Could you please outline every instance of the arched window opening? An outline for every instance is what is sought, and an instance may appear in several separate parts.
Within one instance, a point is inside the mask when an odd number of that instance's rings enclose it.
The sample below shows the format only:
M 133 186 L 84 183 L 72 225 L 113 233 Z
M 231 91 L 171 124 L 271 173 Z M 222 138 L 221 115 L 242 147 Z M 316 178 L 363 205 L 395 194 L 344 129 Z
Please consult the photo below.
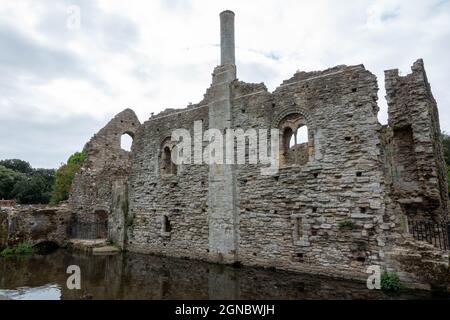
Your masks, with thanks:
M 168 175 L 176 175 L 177 173 L 177 167 L 175 163 L 173 163 L 172 158 L 172 147 L 169 142 L 163 145 L 161 159 L 161 170 L 163 174 Z
M 280 128 L 282 135 L 281 165 L 287 166 L 296 165 L 305 165 L 313 154 L 313 142 L 312 135 L 308 131 L 305 119 L 299 114 L 292 114 L 285 118 L 280 124 Z
M 295 147 L 296 143 L 297 145 L 296 140 L 296 135 L 292 134 L 291 135 L 291 136 L 289 144 L 289 148 L 291 148 Z
M 292 129 L 288 127 L 289 128 L 285 128 L 283 132 L 282 143 L 283 151 L 287 150 L 295 145 L 295 136 L 293 133 Z M 294 144 L 291 143 L 294 142 Z
M 308 130 L 307 126 L 303 126 L 299 128 L 298 128 L 296 136 L 296 144 L 301 144 L 308 143 L 309 139 L 308 138 Z
M 129 152 L 131 151 L 131 147 L 133 142 L 133 138 L 127 133 L 124 133 L 121 137 L 121 141 L 120 145 L 122 150 Z

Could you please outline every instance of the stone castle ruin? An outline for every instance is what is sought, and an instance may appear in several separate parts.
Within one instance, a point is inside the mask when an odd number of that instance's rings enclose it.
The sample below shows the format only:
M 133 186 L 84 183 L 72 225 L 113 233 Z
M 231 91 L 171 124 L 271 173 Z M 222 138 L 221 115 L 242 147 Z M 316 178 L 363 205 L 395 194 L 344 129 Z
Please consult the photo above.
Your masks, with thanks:
M 317 72 L 297 72 L 271 93 L 264 84 L 246 83 L 238 80 L 235 62 L 234 13 L 226 10 L 220 14 L 221 30 L 221 64 L 213 70 L 211 85 L 200 102 L 183 109 L 168 109 L 141 124 L 133 111 L 128 108 L 115 117 L 88 142 L 84 149 L 88 158 L 80 173 L 75 177 L 68 206 L 72 213 L 70 238 L 106 237 L 120 247 L 129 251 L 203 260 L 212 262 L 258 266 L 362 280 L 368 279 L 367 268 L 374 265 L 397 273 L 404 282 L 415 287 L 444 286 L 448 285 L 448 194 L 437 105 L 430 88 L 422 59 L 415 62 L 409 75 L 400 77 L 398 70 L 386 70 L 386 86 L 389 117 L 388 126 L 378 123 L 378 79 L 362 65 L 337 67 Z M 261 165 L 202 164 L 190 165 L 175 165 L 170 157 L 174 144 L 170 137 L 174 129 L 183 128 L 190 131 L 195 139 L 203 139 L 193 135 L 195 121 L 201 121 L 203 131 L 212 128 L 223 131 L 229 128 L 250 129 L 280 129 L 279 172 L 273 175 L 261 175 Z M 131 153 L 120 149 L 120 139 L 124 133 L 134 138 Z M 307 132 L 307 139 L 300 139 L 299 131 Z

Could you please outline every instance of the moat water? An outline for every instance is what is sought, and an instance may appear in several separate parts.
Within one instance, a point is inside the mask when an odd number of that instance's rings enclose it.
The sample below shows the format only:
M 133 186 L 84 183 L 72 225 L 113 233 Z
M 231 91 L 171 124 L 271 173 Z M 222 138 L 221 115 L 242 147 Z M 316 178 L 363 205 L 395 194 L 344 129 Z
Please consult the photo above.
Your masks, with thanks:
M 126 253 L 112 256 L 92 256 L 59 250 L 49 254 L 15 258 L 0 258 L 0 296 L 22 300 L 97 299 L 192 299 L 258 299 L 262 300 L 293 299 L 428 299 L 438 298 L 450 299 L 450 296 L 437 296 L 427 291 L 409 291 L 393 296 L 386 295 L 379 291 L 369 291 L 364 283 L 360 283 L 278 271 L 244 267 L 236 268 L 195 261 Z M 69 290 L 66 285 L 69 276 L 66 272 L 69 265 L 78 265 L 81 270 L 81 290 Z

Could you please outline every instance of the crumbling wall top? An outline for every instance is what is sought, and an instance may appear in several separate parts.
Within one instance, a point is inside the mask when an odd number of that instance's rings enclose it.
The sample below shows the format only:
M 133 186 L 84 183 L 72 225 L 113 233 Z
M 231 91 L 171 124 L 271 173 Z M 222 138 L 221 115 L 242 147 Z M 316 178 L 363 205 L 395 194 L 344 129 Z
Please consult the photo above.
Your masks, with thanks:
M 281 87 L 298 82 L 317 79 L 324 77 L 337 75 L 344 72 L 348 71 L 357 70 L 365 70 L 364 65 L 346 66 L 348 65 L 341 65 L 321 71 L 313 71 L 309 72 L 301 71 L 297 71 L 292 78 L 286 80 L 282 83 L 280 87 Z
M 84 167 L 91 169 L 100 169 L 107 165 L 113 165 L 116 160 L 122 158 L 128 158 L 128 152 L 122 149 L 121 148 L 121 139 L 122 135 L 127 134 L 133 138 L 135 134 L 140 126 L 139 120 L 133 110 L 129 109 L 125 109 L 125 110 L 116 115 L 111 121 L 96 134 L 91 139 L 84 147 L 84 151 L 87 157 L 86 163 Z

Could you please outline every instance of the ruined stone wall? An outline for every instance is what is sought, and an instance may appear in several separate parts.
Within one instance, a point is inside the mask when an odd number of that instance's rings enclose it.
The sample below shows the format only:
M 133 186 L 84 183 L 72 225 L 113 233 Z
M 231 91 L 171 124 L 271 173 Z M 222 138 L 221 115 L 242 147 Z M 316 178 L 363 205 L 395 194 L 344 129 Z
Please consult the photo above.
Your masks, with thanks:
M 164 150 L 174 129 L 185 128 L 193 132 L 194 121 L 202 121 L 203 132 L 210 127 L 211 107 L 224 93 L 215 86 L 214 81 L 220 83 L 216 73 L 203 101 L 184 110 L 168 110 L 150 119 L 137 131 L 134 143 L 129 189 L 128 237 L 127 248 L 134 251 L 217 261 L 216 253 L 210 251 L 220 239 L 212 239 L 211 223 L 215 218 L 208 203 L 225 203 L 236 212 L 236 218 L 218 228 L 236 229 L 237 246 L 224 253 L 247 265 L 255 265 L 353 278 L 365 279 L 367 266 L 378 265 L 392 269 L 399 261 L 385 258 L 386 254 L 392 255 L 405 241 L 416 243 L 408 234 L 403 212 L 398 210 L 401 202 L 394 191 L 399 184 L 414 186 L 422 183 L 429 190 L 429 185 L 407 175 L 417 172 L 409 166 L 413 163 L 395 155 L 421 150 L 421 140 L 408 140 L 409 131 L 401 129 L 396 133 L 395 120 L 393 127 L 381 126 L 377 121 L 377 79 L 361 65 L 351 67 L 341 66 L 320 72 L 298 73 L 270 94 L 263 84 L 248 84 L 235 80 L 230 83 L 231 114 L 229 127 L 242 130 L 280 128 L 308 126 L 307 142 L 284 151 L 284 131 L 280 133 L 281 144 L 280 159 L 293 152 L 299 154 L 300 162 L 282 161 L 279 173 L 272 176 L 261 176 L 261 165 L 250 165 L 246 154 L 247 164 L 234 166 L 234 173 L 223 179 L 211 174 L 209 165 L 178 165 L 175 173 L 165 174 Z M 403 175 L 394 175 L 391 168 L 396 161 L 403 161 Z M 403 278 L 418 283 L 417 277 L 405 272 Z M 223 192 L 229 184 L 234 184 L 234 193 Z M 437 148 L 429 157 L 439 161 Z M 228 182 L 217 190 L 217 181 Z M 223 235 L 223 241 L 232 241 L 230 237 Z M 440 132 L 437 123 L 432 132 Z M 219 194 L 222 199 L 210 201 Z M 217 229 L 212 236 L 221 235 Z
M 263 177 L 257 168 L 250 166 L 238 166 L 237 173 L 239 201 L 240 233 L 239 259 L 245 264 L 257 264 L 301 271 L 314 271 L 318 273 L 323 270 L 349 275 L 362 274 L 366 265 L 378 264 L 380 259 L 378 240 L 381 218 L 384 213 L 384 188 L 379 146 L 379 134 L 380 126 L 377 120 L 377 84 L 375 76 L 360 66 L 350 67 L 343 66 L 318 73 L 298 73 L 291 79 L 285 82 L 271 95 L 260 88 L 255 89 L 256 93 L 249 95 L 239 92 L 247 86 L 239 83 L 235 91 L 233 122 L 234 127 L 255 128 L 280 127 L 284 119 L 296 114 L 308 125 L 310 151 L 308 164 L 300 165 L 288 165 L 281 168 L 279 175 Z M 344 230 L 339 227 L 342 222 L 353 222 L 354 230 Z
M 189 130 L 194 139 L 194 121 L 202 121 L 202 131 L 208 130 L 208 108 L 204 101 L 197 105 L 192 105 L 188 109 L 177 111 L 168 110 L 144 123 L 135 136 L 133 151 L 133 159 L 130 179 L 129 206 L 131 222 L 128 231 L 128 239 L 127 246 L 129 250 L 164 254 L 172 256 L 206 259 L 208 255 L 208 205 L 207 201 L 208 187 L 208 167 L 204 165 L 179 165 L 176 173 L 166 174 L 161 167 L 162 148 L 170 138 L 174 129 L 181 128 Z
M 386 85 L 390 130 L 386 130 L 388 155 L 387 162 L 388 169 L 387 174 L 392 183 L 392 196 L 401 206 L 402 213 L 412 218 L 439 221 L 448 219 L 448 191 L 440 132 L 439 119 L 437 105 L 430 88 L 422 60 L 418 60 L 412 67 L 412 73 L 402 77 L 397 69 L 386 71 Z
M 103 215 L 108 217 L 108 238 L 125 249 L 133 251 L 207 260 L 213 262 L 238 263 L 357 279 L 367 279 L 367 266 L 379 265 L 386 270 L 398 271 L 404 281 L 419 286 L 425 283 L 438 283 L 448 273 L 448 255 L 435 246 L 413 239 L 408 229 L 408 220 L 417 218 L 429 221 L 448 220 L 448 194 L 437 107 L 421 59 L 414 64 L 411 74 L 401 78 L 397 70 L 386 71 L 386 87 L 389 110 L 389 126 L 381 126 L 378 120 L 378 87 L 376 77 L 362 66 L 339 66 L 323 71 L 297 73 L 270 94 L 264 84 L 248 84 L 238 80 L 234 57 L 234 13 L 226 11 L 221 14 L 221 65 L 214 69 L 211 84 L 201 102 L 181 110 L 168 109 L 141 125 L 132 111 L 128 109 L 118 115 L 85 146 L 87 162 L 75 178 L 69 204 L 75 213 L 73 223 L 95 225 Z M 280 164 L 279 172 L 264 176 L 261 170 L 267 165 L 248 163 L 253 154 L 245 150 L 251 142 L 235 145 L 234 152 L 245 152 L 246 164 L 213 163 L 175 164 L 172 155 L 176 142 L 170 138 L 175 129 L 189 129 L 193 152 L 190 158 L 195 161 L 198 153 L 202 154 L 211 141 L 203 141 L 203 132 L 209 129 L 221 133 L 221 139 L 228 129 L 238 129 L 247 134 L 259 133 L 259 149 L 263 132 L 278 128 L 280 144 L 277 154 Z M 119 139 L 124 132 L 135 138 L 131 153 L 120 150 Z M 420 276 L 421 265 L 428 270 L 440 270 L 435 278 Z
M 127 199 L 126 195 L 128 176 L 130 172 L 131 160 L 131 153 L 121 148 L 121 138 L 124 133 L 133 137 L 140 126 L 140 122 L 132 110 L 126 109 L 117 115 L 88 142 L 83 150 L 86 155 L 86 161 L 81 170 L 75 177 L 70 195 L 69 204 L 74 212 L 74 219 L 73 224 L 84 231 L 73 237 L 93 237 L 88 229 L 91 225 L 102 224 L 101 216 L 106 214 L 109 220 L 110 231 L 109 237 L 120 244 L 124 242 L 125 220 L 121 217 L 127 213 L 122 211 L 127 205 Z M 103 237 L 107 235 L 101 234 L 96 236 Z M 113 202 L 113 194 L 117 200 Z
M 402 278 L 418 285 L 424 280 L 402 262 L 406 251 L 408 260 L 423 245 L 408 234 L 406 215 L 430 212 L 442 216 L 447 209 L 446 187 L 436 107 L 420 60 L 415 64 L 411 75 L 399 77 L 392 71 L 386 75 L 390 119 L 389 126 L 381 126 L 377 119 L 377 78 L 362 66 L 340 66 L 320 72 L 298 72 L 270 94 L 263 84 L 248 84 L 232 78 L 233 66 L 216 67 L 211 86 L 200 103 L 181 110 L 168 109 L 139 126 L 133 113 L 127 110 L 120 114 L 86 145 L 88 161 L 75 180 L 70 203 L 80 220 L 94 223 L 99 211 L 108 215 L 109 238 L 121 246 L 132 251 L 215 261 L 232 262 L 365 280 L 368 265 L 380 265 L 389 270 L 400 268 Z M 247 164 L 233 166 L 175 165 L 171 160 L 171 151 L 175 144 L 170 138 L 174 129 L 189 129 L 195 150 L 195 140 L 200 140 L 203 148 L 210 143 L 202 140 L 202 135 L 209 128 L 224 130 L 228 128 L 246 130 L 280 128 L 280 169 L 277 174 L 266 176 L 261 174 L 262 165 L 248 164 L 250 154 L 246 153 Z M 132 152 L 127 153 L 117 148 L 117 136 L 129 131 L 134 137 Z M 445 254 L 429 245 L 425 256 L 434 257 L 430 269 L 445 263 Z M 303 127 L 308 128 L 306 140 L 292 145 L 292 138 Z M 202 129 L 199 133 L 194 130 L 195 123 Z M 240 151 L 245 146 L 237 145 L 235 151 Z
M 87 143 L 84 149 L 87 159 L 80 172 L 75 176 L 67 210 L 52 209 L 0 211 L 0 242 L 37 241 L 66 239 L 69 224 L 72 237 L 107 237 L 120 247 L 132 251 L 229 263 L 239 263 L 355 279 L 367 279 L 367 266 L 379 265 L 387 270 L 398 271 L 402 278 L 418 286 L 426 282 L 440 283 L 448 278 L 448 253 L 430 244 L 413 239 L 408 229 L 408 219 L 439 221 L 448 219 L 448 191 L 437 107 L 421 59 L 413 65 L 411 74 L 401 77 L 397 70 L 386 71 L 386 84 L 389 124 L 382 127 L 377 119 L 378 86 L 376 77 L 363 66 L 339 66 L 323 71 L 297 73 L 270 94 L 264 84 L 251 84 L 238 81 L 234 59 L 234 13 L 227 11 L 222 14 L 222 64 L 213 70 L 212 83 L 201 102 L 181 110 L 169 109 L 151 118 L 141 125 L 133 110 L 127 109 L 117 115 Z M 246 152 L 246 164 L 174 164 L 172 154 L 176 142 L 170 140 L 174 129 L 186 129 L 190 132 L 193 160 L 210 143 L 203 140 L 203 133 L 210 128 L 225 134 L 228 129 L 268 131 L 279 128 L 280 149 L 276 151 L 280 162 L 279 172 L 264 176 L 261 171 L 265 164 L 248 164 L 251 154 Z M 121 149 L 120 139 L 124 133 L 134 138 L 131 153 Z M 235 151 L 242 153 L 250 141 L 243 145 L 235 145 Z M 107 231 L 90 228 L 107 224 Z
M 232 85 L 232 127 L 245 130 L 277 128 L 284 119 L 292 115 L 304 117 L 309 130 L 309 162 L 304 165 L 287 166 L 274 176 L 261 176 L 259 165 L 236 165 L 236 208 L 239 218 L 237 222 L 238 260 L 245 263 L 297 270 L 320 269 L 344 273 L 363 274 L 363 266 L 379 262 L 379 231 L 390 226 L 382 225 L 384 212 L 383 168 L 380 153 L 379 131 L 381 127 L 377 120 L 377 85 L 375 77 L 362 66 L 348 67 L 343 66 L 320 73 L 298 73 L 272 94 L 268 93 L 264 85 L 246 84 L 235 80 Z M 208 108 L 196 105 L 190 109 L 165 113 L 152 118 L 142 126 L 136 135 L 130 184 L 130 215 L 134 218 L 129 230 L 128 246 L 130 250 L 205 259 L 211 259 L 208 250 L 208 166 L 182 166 L 177 174 L 166 176 L 161 173 L 161 146 L 175 128 L 192 128 L 194 120 L 203 120 L 203 130 L 208 128 Z M 338 227 L 343 221 L 355 224 L 355 230 L 342 230 Z M 164 216 L 169 218 L 171 231 L 163 230 Z M 301 228 L 302 238 L 295 235 Z M 206 98 L 214 99 L 214 92 Z
M 71 219 L 71 211 L 67 206 L 62 205 L 57 207 L 43 206 L 18 206 L 0 210 L 0 248 L 6 246 L 13 246 L 23 242 L 29 242 L 33 245 L 44 242 L 53 242 L 61 246 L 67 241 L 69 234 L 69 230 Z
M 426 284 L 436 288 L 444 288 L 450 285 L 448 281 L 449 268 L 448 251 L 442 249 L 443 238 L 447 237 L 445 225 L 441 227 L 442 233 L 433 234 L 427 230 L 428 241 L 419 241 L 413 238 L 410 222 L 417 221 L 432 223 L 446 221 L 448 217 L 448 191 L 440 132 L 438 110 L 429 85 L 422 60 L 414 62 L 412 73 L 401 77 L 398 70 L 386 71 L 386 86 L 389 117 L 389 125 L 383 127 L 381 135 L 382 145 L 381 149 L 384 166 L 384 171 L 387 193 L 385 200 L 386 215 L 383 219 L 392 223 L 390 230 L 383 233 L 383 240 L 386 244 L 384 260 L 382 264 L 387 270 L 397 272 L 401 280 L 417 287 L 422 287 Z M 438 231 L 436 226 L 433 232 Z

